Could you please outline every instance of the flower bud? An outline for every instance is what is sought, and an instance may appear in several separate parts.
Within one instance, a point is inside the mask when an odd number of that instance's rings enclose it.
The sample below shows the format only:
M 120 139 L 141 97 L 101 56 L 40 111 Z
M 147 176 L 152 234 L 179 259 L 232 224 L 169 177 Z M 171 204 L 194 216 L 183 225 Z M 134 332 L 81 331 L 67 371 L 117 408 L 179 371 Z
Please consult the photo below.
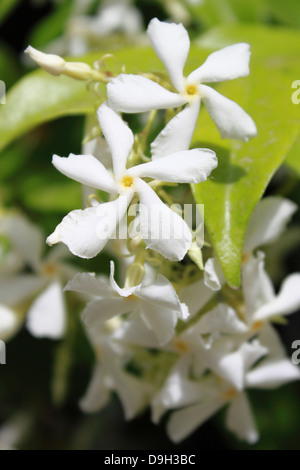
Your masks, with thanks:
M 83 62 L 66 62 L 64 68 L 64 74 L 70 77 L 81 80 L 88 80 L 92 78 L 93 78 L 94 72 L 89 65 Z
M 28 46 L 25 51 L 38 65 L 49 73 L 56 76 L 61 75 L 64 71 L 65 63 L 66 63 L 64 59 L 57 55 L 44 53 L 30 46 Z

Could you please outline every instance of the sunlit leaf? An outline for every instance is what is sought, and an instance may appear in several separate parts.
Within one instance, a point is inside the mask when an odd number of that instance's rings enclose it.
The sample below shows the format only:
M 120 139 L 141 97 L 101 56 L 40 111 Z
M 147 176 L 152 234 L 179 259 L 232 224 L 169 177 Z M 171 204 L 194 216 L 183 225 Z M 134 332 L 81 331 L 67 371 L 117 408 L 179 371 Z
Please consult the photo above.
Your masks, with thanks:
M 252 49 L 251 72 L 250 77 L 221 84 L 217 90 L 239 103 L 254 119 L 258 128 L 258 136 L 246 144 L 235 141 L 222 140 L 206 111 L 201 114 L 197 127 L 193 144 L 216 149 L 219 159 L 219 165 L 208 182 L 193 187 L 197 203 L 205 203 L 205 220 L 210 236 L 219 258 L 228 283 L 235 288 L 240 285 L 240 264 L 244 237 L 249 219 L 255 206 L 263 194 L 273 174 L 281 164 L 294 144 L 299 133 L 300 117 L 299 108 L 291 102 L 291 83 L 300 73 L 299 53 L 300 47 L 300 35 L 295 32 L 258 27 L 232 26 L 215 29 L 204 37 L 201 43 L 211 47 L 217 48 L 240 41 L 250 42 Z

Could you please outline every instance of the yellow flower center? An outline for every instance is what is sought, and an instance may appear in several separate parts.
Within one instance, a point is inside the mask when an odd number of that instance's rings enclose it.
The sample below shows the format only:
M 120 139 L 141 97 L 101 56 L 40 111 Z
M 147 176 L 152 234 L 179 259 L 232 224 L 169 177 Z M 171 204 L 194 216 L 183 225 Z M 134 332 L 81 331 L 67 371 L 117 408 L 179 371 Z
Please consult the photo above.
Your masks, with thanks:
M 233 387 L 229 389 L 225 392 L 224 397 L 227 400 L 231 400 L 237 396 L 238 392 L 235 388 L 234 389 Z
M 263 325 L 263 321 L 258 321 L 254 322 L 252 326 L 252 330 L 255 331 L 259 330 Z
M 126 175 L 122 178 L 121 183 L 121 185 L 127 188 L 128 188 L 132 187 L 133 183 L 134 182 L 133 177 L 129 176 L 130 175 Z
M 190 96 L 194 96 L 194 95 L 198 94 L 198 89 L 196 85 L 192 84 L 187 84 L 185 89 L 185 93 Z
M 242 263 L 245 263 L 249 260 L 250 256 L 248 253 L 244 253 L 242 256 Z
M 190 349 L 189 350 L 189 345 L 184 341 L 177 339 L 175 339 L 173 345 L 174 343 L 174 347 L 179 353 L 183 354 L 188 353 Z
M 133 294 L 132 294 L 127 297 L 125 297 L 125 300 L 138 300 L 138 298 Z
M 55 276 L 58 272 L 58 270 L 56 264 L 51 262 L 47 262 L 49 263 L 45 263 L 43 267 L 43 274 L 48 277 L 50 277 Z

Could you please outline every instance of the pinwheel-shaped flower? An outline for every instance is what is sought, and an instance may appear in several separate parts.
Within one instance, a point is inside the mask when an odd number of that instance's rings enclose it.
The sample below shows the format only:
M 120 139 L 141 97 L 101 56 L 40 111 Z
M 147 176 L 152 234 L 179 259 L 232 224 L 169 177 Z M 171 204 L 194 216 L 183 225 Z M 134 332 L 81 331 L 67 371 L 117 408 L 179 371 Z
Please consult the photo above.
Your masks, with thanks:
M 110 282 L 104 278 L 96 278 L 95 275 L 87 273 L 77 274 L 67 285 L 64 289 L 91 295 L 95 297 L 87 306 L 82 315 L 83 321 L 91 328 L 96 327 L 100 324 L 117 316 L 127 313 L 136 313 L 141 317 L 147 328 L 153 331 L 158 340 L 160 345 L 167 343 L 173 335 L 178 318 L 185 320 L 189 315 L 188 310 L 185 304 L 181 303 L 172 285 L 164 276 L 160 275 L 149 285 L 138 285 L 128 288 L 120 288 L 114 280 L 114 265 L 111 261 L 111 269 Z
M 181 217 L 164 204 L 149 185 L 142 178 L 147 177 L 160 180 L 164 182 L 193 183 L 198 183 L 206 180 L 211 171 L 217 166 L 217 159 L 213 151 L 206 149 L 196 149 L 179 152 L 164 156 L 153 161 L 126 169 L 126 162 L 133 145 L 133 133 L 116 112 L 110 109 L 105 102 L 98 110 L 99 123 L 112 155 L 114 176 L 92 155 L 71 155 L 65 159 L 54 154 L 53 161 L 54 166 L 64 174 L 85 185 L 108 192 L 114 197 L 112 201 L 69 213 L 58 226 L 53 234 L 48 237 L 47 241 L 49 245 L 59 242 L 65 243 L 72 253 L 83 258 L 92 258 L 98 254 L 115 232 L 118 225 L 125 215 L 134 195 L 138 195 L 140 204 L 139 209 L 140 232 L 142 237 L 146 242 L 147 247 L 155 250 L 170 260 L 182 260 L 190 246 L 192 238 L 190 229 Z
M 43 257 L 44 235 L 39 228 L 20 215 L 12 214 L 2 218 L 0 222 L 0 233 L 7 236 L 14 253 L 18 254 L 17 262 L 18 272 L 9 272 L 0 274 L 0 339 L 5 339 L 15 333 L 22 323 L 27 311 L 27 328 L 34 337 L 46 337 L 59 340 L 64 334 L 66 329 L 66 307 L 63 292 L 63 286 L 76 272 L 75 268 L 65 262 L 65 258 L 69 256 L 68 250 L 63 246 L 58 247 Z
M 264 389 L 274 389 L 291 381 L 300 379 L 299 368 L 292 364 L 290 360 L 286 357 L 280 342 L 274 330 L 269 330 L 262 343 L 256 340 L 249 343 L 243 343 L 236 352 L 243 366 L 243 384 L 241 389 L 237 389 L 227 382 L 214 375 L 203 376 L 199 381 L 191 380 L 189 376 L 188 362 L 183 358 L 181 362 L 177 363 L 171 372 L 160 392 L 156 395 L 152 403 L 153 419 L 156 423 L 164 412 L 171 409 L 176 410 L 172 414 L 167 426 L 168 435 L 174 442 L 178 442 L 185 438 L 223 407 L 229 404 L 226 419 L 226 427 L 240 438 L 250 443 L 255 443 L 259 436 L 253 418 L 246 392 L 247 388 Z M 262 361 L 257 365 L 256 364 L 258 360 Z
M 201 100 L 203 100 L 210 115 L 216 124 L 223 138 L 229 137 L 246 141 L 257 133 L 255 124 L 249 115 L 244 112 L 236 103 L 224 97 L 212 88 L 202 84 L 206 82 L 218 82 L 247 76 L 249 72 L 250 46 L 245 43 L 240 43 L 226 47 L 216 52 L 212 53 L 202 65 L 185 78 L 183 74 L 183 69 L 189 52 L 190 44 L 188 34 L 182 24 L 170 24 L 161 22 L 155 17 L 149 24 L 147 32 L 151 43 L 157 55 L 164 64 L 177 93 L 170 92 L 155 82 L 143 76 L 122 74 L 108 82 L 107 90 L 110 106 L 121 112 L 134 113 L 143 112 L 156 109 L 165 109 L 177 107 L 188 104 L 188 110 L 182 114 L 180 113 L 175 121 L 171 124 L 183 129 L 184 141 L 188 148 L 195 126 L 199 111 Z

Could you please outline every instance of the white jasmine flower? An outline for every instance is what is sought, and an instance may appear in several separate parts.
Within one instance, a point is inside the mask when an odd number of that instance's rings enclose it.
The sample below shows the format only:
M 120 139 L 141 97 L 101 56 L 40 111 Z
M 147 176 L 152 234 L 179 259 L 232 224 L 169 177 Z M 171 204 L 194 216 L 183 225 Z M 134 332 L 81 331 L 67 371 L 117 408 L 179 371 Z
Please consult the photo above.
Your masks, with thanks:
M 256 442 L 259 436 L 255 426 L 247 396 L 243 389 L 248 388 L 271 388 L 270 384 L 275 388 L 293 380 L 300 379 L 300 370 L 287 360 L 283 363 L 276 357 L 266 356 L 268 349 L 256 340 L 242 344 L 238 351 L 243 367 L 243 388 L 239 390 L 215 376 L 205 377 L 198 381 L 189 380 L 189 370 L 186 363 L 178 363 L 171 372 L 162 389 L 152 402 L 153 418 L 156 423 L 163 412 L 169 409 L 183 408 L 171 414 L 167 427 L 168 433 L 173 442 L 178 442 L 185 438 L 220 409 L 227 404 L 229 405 L 227 412 L 226 423 L 227 428 L 236 434 L 240 439 L 245 440 L 251 444 Z M 264 356 L 267 357 L 255 367 L 255 363 Z M 290 363 L 287 371 L 287 362 Z
M 250 46 L 244 43 L 232 45 L 210 55 L 202 66 L 193 71 L 186 79 L 183 74 L 183 70 L 189 51 L 190 43 L 187 31 L 182 24 L 172 24 L 161 22 L 155 17 L 149 24 L 147 32 L 151 43 L 157 55 L 164 64 L 177 93 L 170 92 L 158 84 L 142 76 L 122 74 L 108 82 L 107 91 L 110 105 L 119 112 L 136 113 L 157 109 L 164 109 L 182 106 L 188 104 L 188 109 L 176 116 L 170 126 L 178 126 L 181 130 L 179 140 L 182 135 L 187 149 L 196 123 L 201 101 L 203 100 L 211 117 L 215 122 L 223 138 L 228 137 L 247 141 L 251 137 L 255 136 L 257 132 L 254 122 L 236 103 L 224 97 L 212 88 L 202 83 L 209 82 L 218 82 L 247 76 L 249 72 Z
M 278 294 L 276 295 L 270 279 L 264 269 L 264 253 L 258 252 L 256 257 L 252 256 L 243 267 L 242 274 L 244 298 L 245 302 L 245 317 L 249 326 L 251 325 L 252 329 L 257 330 L 267 321 L 271 320 L 274 317 L 280 315 L 286 316 L 296 311 L 300 308 L 300 273 L 295 273 L 288 276 L 283 282 Z
M 76 275 L 73 280 L 68 283 L 65 289 L 92 295 L 97 297 L 89 303 L 82 314 L 83 321 L 91 328 L 108 320 L 122 314 L 129 313 L 140 315 L 147 328 L 153 331 L 158 339 L 160 345 L 167 343 L 173 335 L 178 318 L 185 320 L 188 316 L 187 307 L 180 302 L 172 285 L 164 276 L 158 275 L 155 281 L 149 285 L 139 285 L 128 288 L 120 288 L 116 283 L 114 279 L 114 265 L 111 261 L 111 273 L 109 281 L 102 278 L 96 278 L 95 275 L 86 273 Z
M 149 401 L 148 397 L 152 389 L 150 385 L 129 373 L 124 370 L 126 358 L 126 350 L 115 344 L 111 336 L 114 330 L 118 328 L 118 324 L 112 320 L 91 328 L 86 327 L 87 334 L 94 349 L 97 361 L 87 390 L 79 403 L 82 410 L 87 413 L 93 413 L 98 411 L 105 407 L 109 400 L 113 391 L 116 392 L 122 404 L 126 419 L 131 419 L 141 411 Z
M 200 320 L 206 325 L 206 334 L 218 332 L 217 324 L 223 325 L 227 324 L 227 331 L 223 331 L 223 333 L 229 334 L 231 328 L 235 322 L 239 322 L 245 326 L 238 331 L 235 331 L 236 334 L 242 333 L 249 337 L 254 335 L 261 331 L 272 318 L 280 315 L 285 316 L 297 311 L 300 307 L 300 273 L 295 273 L 288 276 L 284 281 L 277 296 L 271 281 L 264 268 L 264 254 L 258 251 L 256 257 L 251 255 L 243 266 L 242 271 L 242 287 L 244 300 L 244 304 L 240 305 L 238 314 L 229 306 L 222 303 L 222 311 L 214 310 L 206 313 Z M 222 333 L 221 327 L 218 334 Z
M 125 215 L 134 195 L 138 195 L 140 203 L 139 211 L 141 235 L 146 242 L 147 247 L 155 250 L 170 260 L 181 260 L 185 255 L 191 244 L 192 239 L 190 230 L 182 218 L 163 203 L 152 189 L 142 178 L 148 177 L 166 182 L 173 182 L 198 183 L 205 180 L 213 169 L 217 166 L 217 160 L 214 152 L 204 149 L 195 149 L 164 156 L 158 160 L 135 166 L 126 170 L 126 163 L 133 144 L 133 135 L 131 131 L 118 115 L 104 103 L 98 110 L 99 123 L 112 155 L 114 173 L 113 177 L 98 160 L 91 155 L 71 155 L 67 158 L 62 158 L 54 155 L 53 164 L 59 171 L 81 183 L 107 192 L 116 198 L 112 201 L 82 210 L 76 210 L 67 215 L 58 226 L 53 234 L 48 237 L 47 242 L 50 245 L 60 242 L 65 243 L 73 254 L 85 258 L 95 257 L 103 248 L 115 232 L 118 225 Z
M 225 338 L 216 338 L 213 342 L 207 343 L 203 337 L 206 333 L 206 325 L 200 321 L 189 327 L 181 333 L 176 335 L 172 335 L 168 343 L 162 348 L 150 330 L 149 332 L 138 318 L 125 320 L 120 327 L 114 334 L 114 338 L 124 344 L 133 345 L 172 352 L 179 355 L 179 361 L 181 361 L 181 357 L 186 357 L 189 364 L 192 368 L 194 376 L 200 378 L 206 370 L 211 370 L 238 389 L 243 386 L 243 366 L 240 355 L 235 351 L 241 342 L 235 339 L 232 334 Z M 237 320 L 232 322 L 230 329 L 224 321 L 220 326 L 220 332 L 242 332 L 243 324 Z
M 243 257 L 245 262 L 247 259 L 247 255 L 250 255 L 257 248 L 272 243 L 278 239 L 286 228 L 287 224 L 297 209 L 297 205 L 291 201 L 278 196 L 263 198 L 257 205 L 254 210 L 248 225 L 243 250 Z
M 57 339 L 63 336 L 66 326 L 66 315 L 63 291 L 63 283 L 74 275 L 75 270 L 62 260 L 69 254 L 63 247 L 59 247 L 43 258 L 44 237 L 38 227 L 27 221 L 24 217 L 17 215 L 12 215 L 2 218 L 0 226 L 0 231 L 7 235 L 14 249 L 18 254 L 23 266 L 27 265 L 32 270 L 32 274 L 17 273 L 0 281 L 0 301 L 2 305 L 2 313 L 10 326 L 19 327 L 22 319 L 15 313 L 23 303 L 30 301 L 36 296 L 27 312 L 27 328 L 33 336 Z M 0 336 L 6 334 L 0 330 Z

